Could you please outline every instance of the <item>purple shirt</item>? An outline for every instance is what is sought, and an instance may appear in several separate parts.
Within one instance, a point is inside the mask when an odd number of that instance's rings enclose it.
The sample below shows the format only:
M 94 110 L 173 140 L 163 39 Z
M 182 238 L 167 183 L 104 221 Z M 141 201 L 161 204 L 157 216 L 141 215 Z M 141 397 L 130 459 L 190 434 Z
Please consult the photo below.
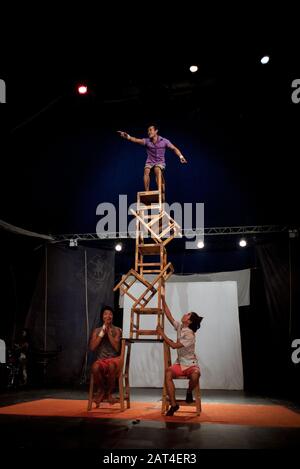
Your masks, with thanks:
M 170 141 L 165 138 L 158 136 L 158 139 L 155 145 L 149 138 L 145 138 L 143 139 L 147 150 L 147 158 L 146 163 L 153 165 L 154 164 L 158 164 L 165 165 L 165 152 L 166 148 L 168 148 L 172 145 Z

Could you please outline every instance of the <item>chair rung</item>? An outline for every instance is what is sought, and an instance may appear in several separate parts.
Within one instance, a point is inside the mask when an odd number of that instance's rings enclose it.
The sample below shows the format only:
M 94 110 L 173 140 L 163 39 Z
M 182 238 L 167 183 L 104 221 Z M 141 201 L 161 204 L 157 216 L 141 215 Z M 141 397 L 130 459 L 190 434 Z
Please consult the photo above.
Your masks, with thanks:
M 135 332 L 139 335 L 153 335 L 157 336 L 158 335 L 156 330 L 136 330 Z
M 153 203 L 150 205 L 143 205 L 142 208 L 139 204 L 137 207 L 137 214 L 140 215 L 140 212 L 145 211 L 149 211 L 156 210 L 160 211 L 161 209 L 161 205 L 160 207 L 159 203 Z
M 161 315 L 164 313 L 161 311 L 149 311 L 145 309 L 139 309 L 141 310 L 136 309 L 134 312 L 136 313 L 134 314 L 150 315 Z
M 161 263 L 138 263 L 138 266 L 150 266 L 148 267 L 153 266 L 161 266 Z
M 188 403 L 183 399 L 177 399 L 176 397 L 176 401 L 179 405 L 180 403 L 184 408 L 184 406 L 191 407 L 196 407 L 196 401 L 192 402 L 193 403 Z M 168 401 L 169 403 L 169 400 Z
M 162 270 L 158 270 L 156 269 L 157 270 L 149 269 L 151 270 L 145 269 L 143 269 L 143 274 L 154 273 L 160 273 L 161 271 Z
M 138 248 L 140 253 L 143 255 L 160 255 L 160 254 L 162 250 L 164 254 L 166 252 L 164 248 L 164 247 L 159 244 L 154 244 L 150 243 L 152 244 L 139 244 Z

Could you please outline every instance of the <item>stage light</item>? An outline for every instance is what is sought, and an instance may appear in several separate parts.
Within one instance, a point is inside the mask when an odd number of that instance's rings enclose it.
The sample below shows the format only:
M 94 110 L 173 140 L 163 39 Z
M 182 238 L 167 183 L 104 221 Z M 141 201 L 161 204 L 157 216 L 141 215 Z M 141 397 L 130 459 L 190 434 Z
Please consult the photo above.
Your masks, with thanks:
M 77 239 L 70 239 L 69 243 L 69 247 L 72 248 L 76 248 L 78 246 L 78 242 Z
M 289 238 L 297 238 L 299 234 L 298 230 L 296 229 L 292 229 L 294 230 L 289 230 Z
M 247 245 L 247 241 L 245 239 L 241 239 L 239 242 L 239 245 L 242 247 L 246 247 Z
M 115 249 L 116 251 L 120 252 L 122 249 L 122 245 L 123 244 L 120 243 L 116 244 Z
M 270 58 L 269 56 L 265 56 L 261 58 L 261 63 L 263 64 L 267 64 L 269 62 Z
M 192 73 L 194 73 L 198 71 L 198 66 L 196 65 L 191 65 L 189 69 Z
M 87 86 L 85 85 L 79 85 L 77 89 L 79 94 L 86 94 L 87 92 Z
M 199 249 L 205 248 L 204 247 L 204 242 L 202 241 L 198 241 L 197 246 Z

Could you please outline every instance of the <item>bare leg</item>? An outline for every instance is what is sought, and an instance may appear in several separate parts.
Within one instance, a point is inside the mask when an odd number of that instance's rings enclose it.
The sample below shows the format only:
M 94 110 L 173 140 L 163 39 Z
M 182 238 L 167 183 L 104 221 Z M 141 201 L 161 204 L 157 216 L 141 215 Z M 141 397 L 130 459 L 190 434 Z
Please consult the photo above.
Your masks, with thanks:
M 116 379 L 117 373 L 117 368 L 116 364 L 112 363 L 109 364 L 108 383 L 108 400 L 110 404 L 114 404 L 116 401 L 112 396 L 112 394 L 114 387 Z
M 174 407 L 176 406 L 175 392 L 175 388 L 174 383 L 172 377 L 172 370 L 168 369 L 166 371 L 166 385 L 170 402 L 171 406 Z
M 162 171 L 162 202 L 165 202 L 165 181 L 164 176 Z
M 162 202 L 166 201 L 165 200 L 165 182 L 163 174 L 161 170 L 158 166 L 155 166 L 154 169 L 154 171 L 156 179 L 157 189 L 159 189 L 159 173 L 161 173 L 161 186 L 162 198 Z
M 189 384 L 188 391 L 191 392 L 195 387 L 199 381 L 200 375 L 201 374 L 197 371 L 196 371 L 194 372 L 193 372 L 189 380 Z
M 145 191 L 149 191 L 150 187 L 150 168 L 144 168 L 144 185 Z
M 102 374 L 101 368 L 98 363 L 94 363 L 92 366 L 92 371 L 94 378 L 94 383 L 96 390 L 97 388 L 96 395 L 94 400 L 96 403 L 97 407 L 98 407 L 103 399 L 105 394 L 104 383 L 104 378 Z

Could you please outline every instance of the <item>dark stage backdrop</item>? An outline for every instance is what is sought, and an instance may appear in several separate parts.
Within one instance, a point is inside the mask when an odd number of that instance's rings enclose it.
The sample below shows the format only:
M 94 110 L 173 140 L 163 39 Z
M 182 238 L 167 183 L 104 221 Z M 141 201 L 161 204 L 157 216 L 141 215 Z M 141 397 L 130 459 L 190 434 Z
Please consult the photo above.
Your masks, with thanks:
M 290 238 L 289 242 L 273 243 L 257 246 L 258 261 L 262 269 L 264 282 L 264 288 L 266 299 L 268 315 L 268 335 L 266 339 L 268 346 L 268 352 L 266 356 L 266 366 L 272 374 L 272 379 L 270 383 L 274 389 L 283 392 L 289 389 L 289 395 L 294 394 L 299 398 L 300 386 L 300 373 L 299 364 L 293 364 L 291 357 L 293 350 L 291 346 L 293 340 L 300 338 L 299 307 L 299 283 L 300 261 L 299 238 Z
M 74 250 L 64 246 L 49 246 L 45 248 L 44 263 L 39 276 L 26 321 L 26 325 L 33 339 L 33 347 L 36 357 L 36 362 L 43 362 L 43 358 L 48 360 L 51 355 L 43 352 L 54 352 L 44 371 L 44 383 L 77 384 L 85 381 L 89 358 L 88 347 L 88 342 L 91 332 L 100 322 L 100 309 L 104 304 L 113 305 L 114 263 L 115 251 L 97 249 L 81 246 Z
M 291 346 L 293 340 L 300 337 L 300 319 L 299 315 L 300 293 L 299 289 L 300 271 L 300 244 L 299 239 L 290 239 L 283 241 L 271 242 L 256 246 L 257 266 L 251 271 L 250 306 L 240 307 L 240 318 L 243 364 L 244 370 L 244 386 L 246 391 L 261 392 L 276 396 L 299 399 L 300 387 L 300 371 L 299 364 L 293 363 L 291 357 L 293 350 Z

